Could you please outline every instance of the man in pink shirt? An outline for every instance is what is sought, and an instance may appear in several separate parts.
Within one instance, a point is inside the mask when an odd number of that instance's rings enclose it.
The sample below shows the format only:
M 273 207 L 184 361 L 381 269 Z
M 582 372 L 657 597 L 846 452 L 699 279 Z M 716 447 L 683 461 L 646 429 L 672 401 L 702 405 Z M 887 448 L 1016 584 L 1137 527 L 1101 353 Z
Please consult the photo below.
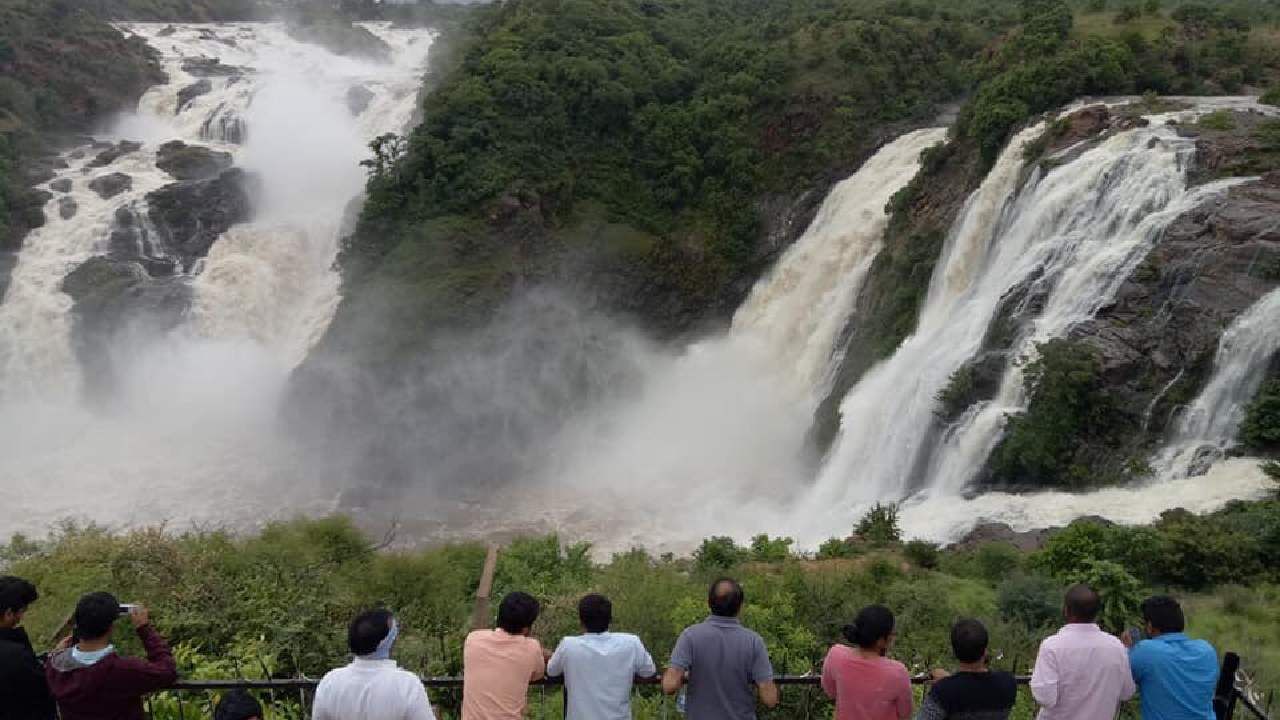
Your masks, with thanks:
M 1129 667 L 1127 651 L 1119 639 L 1102 631 L 1095 621 L 1102 606 L 1097 592 L 1085 585 L 1075 585 L 1068 589 L 1065 597 L 1064 614 L 1067 624 L 1056 634 L 1045 639 L 1041 644 L 1030 684 L 1034 698 L 1041 707 L 1037 720 L 1109 720 L 1115 717 L 1121 703 L 1133 697 L 1136 689 Z
M 463 653 L 463 693 L 462 720 L 521 720 L 526 706 L 529 683 L 543 678 L 546 670 L 546 653 L 538 641 L 529 635 L 540 611 L 540 606 L 534 598 L 522 592 L 514 592 L 507 595 L 500 604 L 496 629 L 472 631 L 465 639 Z

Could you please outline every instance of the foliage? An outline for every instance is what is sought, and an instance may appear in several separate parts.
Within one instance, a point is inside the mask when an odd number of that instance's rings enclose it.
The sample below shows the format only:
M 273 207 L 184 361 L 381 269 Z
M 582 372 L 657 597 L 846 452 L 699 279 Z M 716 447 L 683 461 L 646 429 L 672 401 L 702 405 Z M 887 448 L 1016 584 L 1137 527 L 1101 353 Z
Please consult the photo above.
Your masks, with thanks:
M 1036 630 L 1050 626 L 1060 617 L 1062 601 L 1062 585 L 1057 581 L 1044 575 L 1034 574 L 1015 573 L 1006 578 L 998 587 L 997 603 L 1001 617 L 1007 621 L 1020 623 L 1029 630 Z
M 817 551 L 816 556 L 818 560 L 849 558 L 861 554 L 861 549 L 857 542 L 851 542 L 849 538 L 840 538 L 832 537 L 821 543 Z
M 1201 127 L 1209 130 L 1228 131 L 1234 129 L 1236 125 L 1234 118 L 1229 111 L 1219 110 L 1207 114 L 1200 118 L 1197 124 Z
M 1266 104 L 1276 106 L 1280 106 L 1280 86 L 1273 86 L 1260 96 L 1260 102 Z
M 899 542 L 901 538 L 901 533 L 898 517 L 898 509 L 896 505 L 876 503 L 861 519 L 855 529 L 854 535 L 875 547 L 881 547 Z
M 1139 607 L 1143 597 L 1142 584 L 1120 564 L 1105 560 L 1090 560 L 1085 562 L 1082 568 L 1068 580 L 1074 583 L 1084 583 L 1097 591 L 1102 601 L 1102 610 L 1098 618 L 1099 625 L 1112 634 L 1119 633 L 1135 624 L 1140 617 Z
M 1024 369 L 1024 382 L 1031 399 L 1025 412 L 1010 417 L 1003 439 L 992 456 L 992 472 L 996 482 L 1047 485 L 1086 486 L 1095 481 L 1074 457 L 1085 438 L 1102 437 L 1118 422 L 1117 413 L 1101 381 L 1099 360 L 1096 351 L 1084 344 L 1064 339 L 1057 339 L 1038 345 L 1038 357 Z
M 1256 451 L 1271 452 L 1280 450 L 1280 378 L 1266 383 L 1247 407 L 1245 418 L 1241 426 L 1240 437 L 1246 447 Z
M 920 540 L 912 540 L 903 545 L 903 554 L 914 566 L 923 569 L 936 569 L 940 565 L 941 551 L 938 544 Z
M 695 565 L 701 570 L 707 571 L 716 570 L 727 570 L 745 561 L 749 556 L 749 551 L 740 547 L 731 537 L 722 536 L 705 539 L 693 555 Z
M 776 562 L 785 560 L 791 557 L 791 547 L 795 542 L 793 538 L 787 537 L 770 538 L 767 534 L 761 534 L 752 538 L 750 550 L 751 559 L 763 562 Z
M 1009 543 L 999 542 L 990 542 L 979 546 L 974 553 L 974 563 L 979 576 L 985 581 L 993 585 L 997 585 L 1010 575 L 1019 571 L 1022 561 L 1022 554 L 1018 549 Z

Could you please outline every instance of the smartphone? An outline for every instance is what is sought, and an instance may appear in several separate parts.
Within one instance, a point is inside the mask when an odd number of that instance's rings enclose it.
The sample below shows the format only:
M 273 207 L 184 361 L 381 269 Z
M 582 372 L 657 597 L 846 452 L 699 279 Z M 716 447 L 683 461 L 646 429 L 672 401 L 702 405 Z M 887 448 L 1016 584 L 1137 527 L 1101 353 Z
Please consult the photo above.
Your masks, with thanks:
M 128 615 L 138 606 L 135 604 L 121 604 L 119 607 L 119 613 L 121 616 Z

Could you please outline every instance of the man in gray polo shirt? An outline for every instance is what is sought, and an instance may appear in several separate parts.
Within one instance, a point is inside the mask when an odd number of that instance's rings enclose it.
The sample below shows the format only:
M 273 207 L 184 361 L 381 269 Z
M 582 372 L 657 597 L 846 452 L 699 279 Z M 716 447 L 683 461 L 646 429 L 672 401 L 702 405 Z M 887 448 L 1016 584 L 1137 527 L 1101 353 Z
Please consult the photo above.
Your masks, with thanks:
M 771 708 L 779 704 L 779 691 L 773 680 L 773 671 L 764 642 L 758 634 L 742 626 L 738 618 L 744 599 L 742 587 L 733 579 L 723 578 L 714 582 L 709 589 L 708 602 L 712 615 L 703 622 L 685 629 L 678 639 L 662 681 L 663 691 L 672 696 L 688 683 L 686 714 L 690 720 L 756 720 L 756 692 L 762 704 Z

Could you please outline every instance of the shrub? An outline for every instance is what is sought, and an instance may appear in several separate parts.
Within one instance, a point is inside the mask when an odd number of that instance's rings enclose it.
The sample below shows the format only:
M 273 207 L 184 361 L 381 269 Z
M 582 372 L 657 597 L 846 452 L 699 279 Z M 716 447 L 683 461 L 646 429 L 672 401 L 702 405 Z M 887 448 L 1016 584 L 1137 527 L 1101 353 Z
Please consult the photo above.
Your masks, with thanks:
M 1068 580 L 1073 583 L 1084 583 L 1099 593 L 1102 601 L 1102 610 L 1097 621 L 1101 627 L 1111 633 L 1118 633 L 1126 629 L 1138 620 L 1140 603 L 1143 597 L 1142 584 L 1120 564 L 1104 560 L 1091 560 L 1075 575 Z
M 1016 573 L 1006 578 L 1000 585 L 997 592 L 997 604 L 1001 617 L 1007 621 L 1020 623 L 1029 630 L 1036 630 L 1051 624 L 1061 616 L 1062 588 L 1060 583 L 1044 575 Z
M 936 569 L 939 565 L 941 552 L 938 544 L 920 540 L 912 540 L 905 544 L 903 552 L 908 561 L 917 567 L 925 569 Z
M 991 584 L 998 584 L 1009 575 L 1019 570 L 1022 564 L 1023 558 L 1022 554 L 1017 548 L 1010 544 L 1001 542 L 991 542 L 979 546 L 974 554 L 974 561 L 977 572 L 982 579 Z
M 1271 451 L 1280 449 L 1280 379 L 1268 381 L 1249 404 L 1244 421 L 1241 426 L 1240 439 L 1250 449 L 1260 451 Z
M 852 542 L 845 538 L 839 538 L 834 537 L 822 542 L 818 549 L 816 557 L 821 560 L 853 557 L 861 553 L 856 543 Z
M 753 560 L 767 562 L 776 562 L 786 560 L 791 554 L 790 548 L 794 543 L 794 539 L 787 537 L 770 538 L 767 534 L 756 535 L 752 540 L 750 553 Z
M 901 531 L 899 526 L 897 506 L 892 504 L 885 505 L 878 503 L 863 516 L 855 530 L 855 535 L 874 546 L 879 547 L 899 542 L 901 538 Z
M 1218 110 L 1206 114 L 1197 122 L 1198 126 L 1205 129 L 1220 131 L 1228 131 L 1233 130 L 1236 126 L 1236 122 L 1230 111 L 1226 110 Z
M 1079 520 L 1051 536 L 1039 552 L 1033 555 L 1031 562 L 1033 566 L 1059 579 L 1065 579 L 1080 573 L 1089 561 L 1100 559 L 1113 559 L 1116 555 L 1115 533 L 1112 527 L 1090 520 Z
M 1161 582 L 1190 589 L 1202 589 L 1213 585 L 1234 582 L 1247 582 L 1258 577 L 1262 570 L 1260 554 L 1259 538 L 1233 529 L 1217 518 L 1175 511 L 1166 514 L 1156 526 L 1157 549 L 1151 559 L 1153 575 Z
M 1276 106 L 1280 106 L 1280 85 L 1272 87 L 1260 96 L 1260 102 L 1266 104 Z
M 701 570 L 707 571 L 716 570 L 726 570 L 735 566 L 746 560 L 750 555 L 749 551 L 742 548 L 730 537 L 724 536 L 716 536 L 704 540 L 698 549 L 694 553 L 695 565 Z

